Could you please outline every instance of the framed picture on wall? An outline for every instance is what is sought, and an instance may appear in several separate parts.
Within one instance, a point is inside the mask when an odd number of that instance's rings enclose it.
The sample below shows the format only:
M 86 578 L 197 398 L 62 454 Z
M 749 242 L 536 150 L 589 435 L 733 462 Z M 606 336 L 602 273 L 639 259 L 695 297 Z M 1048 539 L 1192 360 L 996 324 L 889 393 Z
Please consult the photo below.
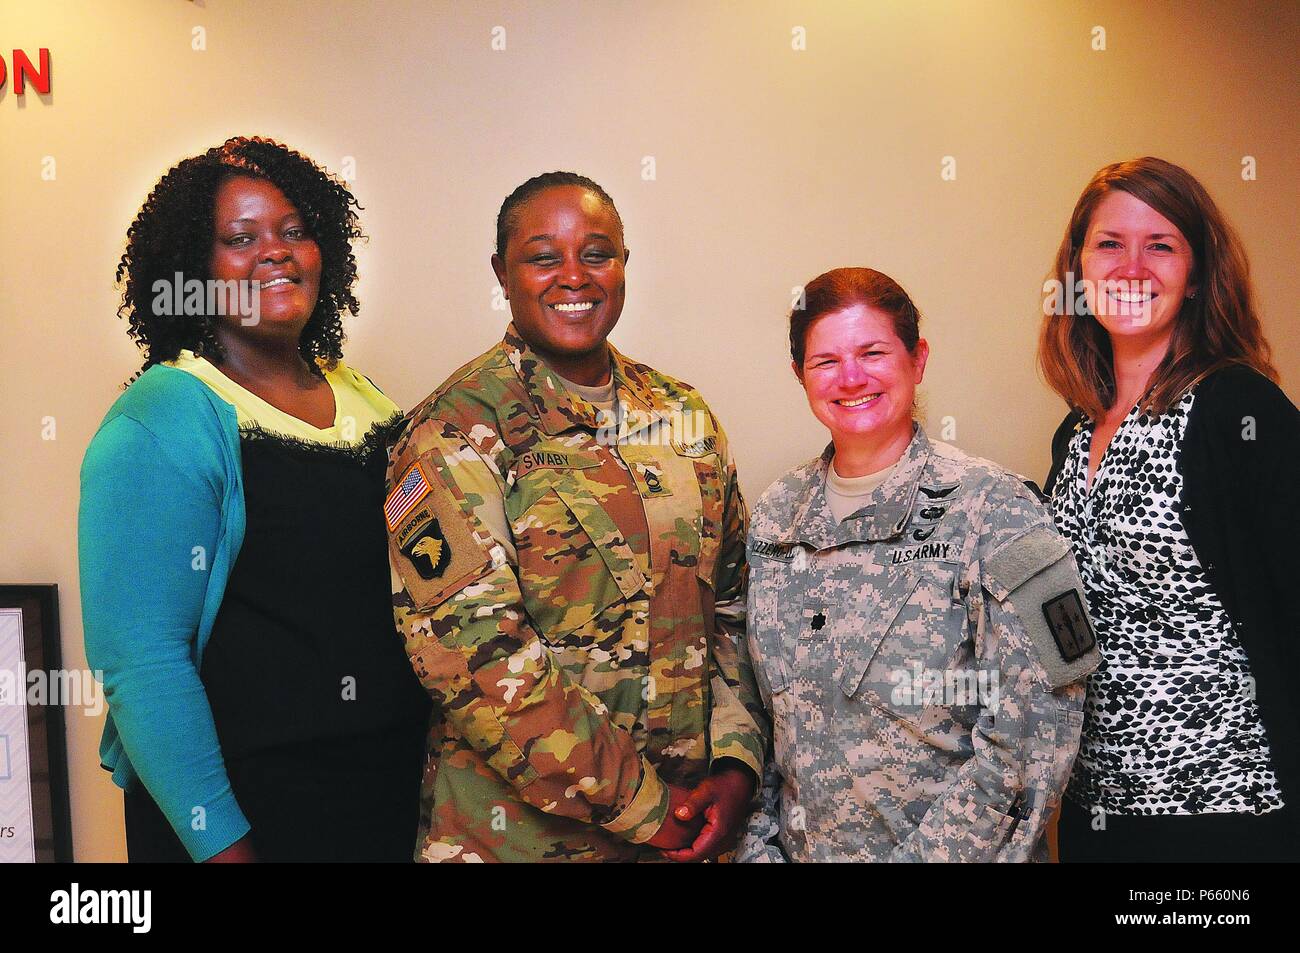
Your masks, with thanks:
M 68 695 L 94 690 L 94 686 L 73 686 L 71 677 L 62 670 L 57 585 L 0 585 L 0 863 L 29 862 L 72 862 L 69 791 L 64 726 L 64 707 L 79 700 Z M 77 673 L 77 682 L 89 673 Z

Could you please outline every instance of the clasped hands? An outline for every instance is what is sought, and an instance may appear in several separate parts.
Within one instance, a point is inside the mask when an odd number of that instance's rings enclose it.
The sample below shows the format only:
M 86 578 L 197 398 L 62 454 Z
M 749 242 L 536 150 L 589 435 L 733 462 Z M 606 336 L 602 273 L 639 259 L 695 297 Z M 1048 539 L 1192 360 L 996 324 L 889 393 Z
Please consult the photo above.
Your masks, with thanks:
M 668 859 L 679 862 L 698 862 L 715 858 L 733 845 L 747 816 L 757 781 L 753 772 L 739 761 L 731 759 L 719 759 L 710 775 L 692 790 L 669 784 L 669 806 L 668 815 L 659 831 L 647 842 L 649 846 L 660 849 Z

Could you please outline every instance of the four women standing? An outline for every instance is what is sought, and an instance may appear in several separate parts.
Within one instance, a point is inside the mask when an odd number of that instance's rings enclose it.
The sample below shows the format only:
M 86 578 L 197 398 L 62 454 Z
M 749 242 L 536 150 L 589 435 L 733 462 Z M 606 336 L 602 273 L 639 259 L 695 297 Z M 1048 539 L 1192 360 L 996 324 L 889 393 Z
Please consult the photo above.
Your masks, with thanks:
M 390 453 L 386 496 L 376 474 L 397 408 L 339 360 L 338 309 L 351 308 L 351 196 L 296 154 L 260 140 L 235 140 L 170 172 L 137 220 L 123 268 L 133 332 L 147 350 L 146 372 L 109 413 L 83 470 L 82 567 L 88 655 L 103 670 L 111 708 L 104 762 L 126 788 L 131 857 L 322 859 L 409 857 L 418 762 L 428 707 L 379 614 L 378 584 L 391 563 L 394 617 L 416 676 L 434 700 L 415 853 L 425 861 L 711 859 L 745 830 L 740 860 L 1037 860 L 1083 735 L 1061 832 L 1064 857 L 1272 856 L 1295 812 L 1295 657 L 1283 635 L 1300 621 L 1281 589 L 1292 573 L 1276 501 L 1297 477 L 1298 414 L 1274 384 L 1237 243 L 1200 186 L 1179 168 L 1149 158 L 1102 169 L 1079 201 L 1058 260 L 1060 279 L 1083 276 L 1088 309 L 1046 318 L 1040 357 L 1049 381 L 1075 409 L 1054 440 L 1053 520 L 1035 492 L 998 466 L 929 440 L 912 413 L 928 354 L 915 305 L 893 280 L 869 269 L 838 269 L 814 279 L 789 324 L 793 367 L 832 445 L 763 494 L 746 547 L 746 515 L 726 437 L 698 393 L 607 344 L 625 300 L 622 220 L 605 190 L 583 176 L 552 172 L 524 182 L 501 206 L 493 266 L 513 313 L 502 342 L 455 373 L 409 415 Z M 260 281 L 269 322 L 163 319 L 140 308 L 162 248 L 174 248 L 204 277 Z M 154 223 L 179 194 L 200 225 L 182 242 Z M 173 560 L 190 537 L 213 563 L 185 579 Z M 161 502 L 140 496 L 143 482 L 164 487 Z M 122 575 L 128 549 L 145 572 Z M 355 837 L 312 837 L 343 824 Z

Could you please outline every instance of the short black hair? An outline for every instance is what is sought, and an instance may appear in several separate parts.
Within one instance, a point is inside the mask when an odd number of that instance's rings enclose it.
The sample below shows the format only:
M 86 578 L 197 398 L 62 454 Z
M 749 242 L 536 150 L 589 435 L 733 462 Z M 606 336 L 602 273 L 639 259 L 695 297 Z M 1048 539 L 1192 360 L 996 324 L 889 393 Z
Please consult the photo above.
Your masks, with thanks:
M 496 219 L 496 254 L 503 259 L 509 237 L 516 226 L 520 209 L 531 198 L 540 192 L 555 186 L 578 186 L 596 194 L 615 216 L 621 232 L 623 226 L 622 219 L 611 197 L 600 185 L 588 177 L 569 171 L 552 171 L 535 176 L 520 185 L 504 200 Z
M 298 211 L 321 252 L 322 270 L 318 301 L 300 337 L 299 350 L 312 371 L 319 374 L 317 357 L 330 366 L 342 358 L 342 311 L 357 315 L 360 306 L 352 290 L 358 275 L 351 242 L 363 237 L 354 208 L 362 208 L 344 184 L 310 159 L 276 141 L 260 137 L 234 137 L 200 155 L 183 160 L 168 171 L 153 188 L 127 232 L 127 246 L 116 269 L 116 280 L 124 289 L 119 315 L 129 321 L 129 334 L 146 355 L 142 369 L 177 358 L 183 348 L 218 360 L 224 355 L 215 335 L 215 316 L 155 314 L 152 306 L 154 283 L 163 279 L 171 284 L 177 271 L 188 279 L 208 280 L 215 224 L 215 199 L 222 182 L 241 175 L 265 180 L 279 188 Z

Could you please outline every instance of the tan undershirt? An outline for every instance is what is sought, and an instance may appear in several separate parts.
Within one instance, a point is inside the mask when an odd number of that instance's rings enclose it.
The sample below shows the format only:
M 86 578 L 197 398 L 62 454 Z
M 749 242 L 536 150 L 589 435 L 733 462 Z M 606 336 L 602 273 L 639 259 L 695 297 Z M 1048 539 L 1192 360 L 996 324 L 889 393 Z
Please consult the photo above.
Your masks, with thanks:
M 593 405 L 599 413 L 598 418 L 599 427 L 621 427 L 622 408 L 617 399 L 616 381 L 611 367 L 608 384 L 596 386 L 582 385 L 569 380 L 548 366 L 569 392 Z
M 611 369 L 609 381 L 606 385 L 592 386 L 577 384 L 560 375 L 551 368 L 552 371 L 568 390 L 595 406 L 598 410 L 611 411 L 615 410 L 616 392 L 616 383 Z
M 827 477 L 825 489 L 828 505 L 837 523 L 842 522 L 846 517 L 867 505 L 873 492 L 885 482 L 897 464 L 892 465 L 877 472 L 857 477 L 842 477 L 837 473 L 833 458 L 827 472 Z

